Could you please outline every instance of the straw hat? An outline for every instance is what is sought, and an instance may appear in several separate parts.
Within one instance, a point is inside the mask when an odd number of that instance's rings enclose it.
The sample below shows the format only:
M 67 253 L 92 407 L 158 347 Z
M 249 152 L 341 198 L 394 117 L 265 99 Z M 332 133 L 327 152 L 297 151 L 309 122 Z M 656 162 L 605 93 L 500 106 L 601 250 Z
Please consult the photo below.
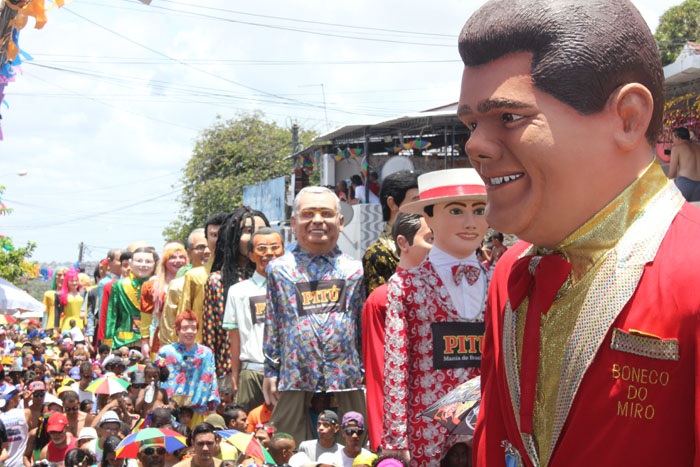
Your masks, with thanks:
M 418 177 L 419 200 L 401 206 L 399 211 L 414 214 L 423 214 L 423 210 L 426 206 L 460 200 L 486 200 L 486 189 L 483 181 L 474 168 L 459 168 L 435 171 L 423 174 Z

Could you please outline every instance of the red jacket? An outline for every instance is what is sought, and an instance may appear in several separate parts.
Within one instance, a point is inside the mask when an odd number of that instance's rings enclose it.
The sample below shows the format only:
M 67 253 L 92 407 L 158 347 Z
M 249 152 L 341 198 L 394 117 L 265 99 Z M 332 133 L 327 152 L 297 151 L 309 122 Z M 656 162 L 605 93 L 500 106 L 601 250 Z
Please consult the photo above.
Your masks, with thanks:
M 560 385 L 558 408 L 560 429 L 556 425 L 549 466 L 618 466 L 622 465 L 675 466 L 700 466 L 700 282 L 700 210 L 679 200 L 671 189 L 659 195 L 666 198 L 647 208 L 643 223 L 633 225 L 613 251 L 611 264 L 604 263 L 588 294 L 590 306 L 584 305 L 569 345 Z M 511 265 L 529 245 L 521 243 L 508 251 L 498 263 L 489 293 L 482 371 L 482 404 L 474 440 L 474 465 L 493 467 L 505 465 L 505 446 L 508 442 L 518 451 L 525 465 L 534 465 L 526 448 L 527 436 L 521 437 L 515 417 L 517 403 L 512 400 L 508 377 L 513 375 L 509 354 L 503 350 L 512 335 L 503 331 L 511 313 L 506 288 Z

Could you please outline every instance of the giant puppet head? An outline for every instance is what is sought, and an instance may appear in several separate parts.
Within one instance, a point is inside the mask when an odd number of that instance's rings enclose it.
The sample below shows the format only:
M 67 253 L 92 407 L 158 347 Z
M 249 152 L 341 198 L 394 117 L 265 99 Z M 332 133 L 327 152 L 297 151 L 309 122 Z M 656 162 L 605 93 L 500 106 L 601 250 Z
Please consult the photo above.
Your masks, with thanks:
M 154 274 L 157 261 L 157 257 L 153 248 L 151 247 L 139 247 L 134 252 L 131 261 L 131 273 L 137 278 L 142 279 L 150 277 Z
M 455 258 L 461 259 L 470 256 L 480 245 L 488 229 L 485 216 L 486 194 L 484 183 L 474 169 L 449 169 L 426 173 L 418 177 L 419 200 L 402 205 L 400 209 L 403 213 L 424 214 L 425 221 L 433 233 L 433 245 Z
M 553 247 L 611 201 L 641 174 L 653 159 L 651 147 L 659 133 L 663 108 L 663 75 L 658 51 L 648 27 L 640 14 L 628 0 L 492 0 L 479 9 L 466 23 L 459 37 L 459 50 L 465 65 L 458 114 L 472 132 L 465 149 L 473 165 L 485 181 L 488 194 L 487 219 L 491 227 L 545 247 Z

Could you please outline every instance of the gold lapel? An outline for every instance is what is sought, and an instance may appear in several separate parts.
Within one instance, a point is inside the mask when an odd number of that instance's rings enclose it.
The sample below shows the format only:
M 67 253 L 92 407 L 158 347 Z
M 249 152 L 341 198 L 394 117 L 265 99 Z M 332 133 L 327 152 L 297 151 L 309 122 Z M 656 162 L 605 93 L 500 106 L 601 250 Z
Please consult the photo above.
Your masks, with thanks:
M 519 375 L 520 365 L 518 360 L 517 343 L 517 313 L 512 309 L 509 298 L 507 299 L 504 312 L 503 335 L 503 343 L 502 347 L 503 351 L 506 376 L 508 386 L 515 420 L 529 458 L 533 465 L 538 467 L 540 463 L 533 437 L 520 431 L 520 417 L 519 413 L 520 405 L 520 382 Z M 530 246 L 519 255 L 518 259 L 534 253 L 534 247 Z M 527 298 L 526 298 L 522 305 L 527 309 Z
M 552 441 L 549 450 L 550 459 L 561 432 L 578 389 L 586 372 L 607 334 L 610 327 L 634 292 L 641 277 L 645 264 L 653 260 L 670 225 L 685 201 L 673 182 L 669 181 L 666 185 L 648 205 L 639 218 L 634 222 L 609 254 L 598 271 L 588 292 L 569 342 L 563 365 L 558 394 Z

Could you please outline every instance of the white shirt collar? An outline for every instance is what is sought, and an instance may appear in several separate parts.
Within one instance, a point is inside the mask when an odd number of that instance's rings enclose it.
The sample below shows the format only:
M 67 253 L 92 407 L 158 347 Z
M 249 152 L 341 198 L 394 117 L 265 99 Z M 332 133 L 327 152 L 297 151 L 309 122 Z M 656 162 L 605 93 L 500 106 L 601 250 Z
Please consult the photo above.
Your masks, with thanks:
M 266 283 L 266 277 L 262 275 L 256 270 L 253 275 L 251 279 L 256 285 L 260 287 Z
M 462 264 L 470 264 L 478 267 L 479 263 L 476 257 L 476 253 L 474 252 L 468 257 L 461 259 L 455 258 L 434 245 L 429 252 L 429 259 L 435 268 L 439 268 L 446 267 L 450 268 L 455 265 Z

